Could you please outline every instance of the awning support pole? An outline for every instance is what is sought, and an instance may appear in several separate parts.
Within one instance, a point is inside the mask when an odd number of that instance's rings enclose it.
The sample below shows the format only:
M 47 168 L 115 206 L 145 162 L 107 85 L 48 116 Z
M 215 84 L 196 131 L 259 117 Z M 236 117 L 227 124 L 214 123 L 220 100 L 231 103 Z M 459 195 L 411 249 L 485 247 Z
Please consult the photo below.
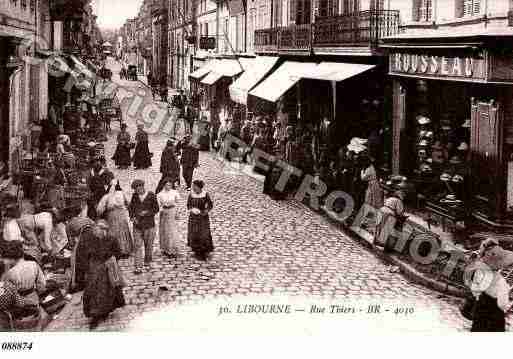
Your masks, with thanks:
M 337 117 L 336 110 L 337 93 L 336 88 L 337 82 L 335 81 L 331 81 L 332 88 L 333 106 L 333 121 L 335 121 Z

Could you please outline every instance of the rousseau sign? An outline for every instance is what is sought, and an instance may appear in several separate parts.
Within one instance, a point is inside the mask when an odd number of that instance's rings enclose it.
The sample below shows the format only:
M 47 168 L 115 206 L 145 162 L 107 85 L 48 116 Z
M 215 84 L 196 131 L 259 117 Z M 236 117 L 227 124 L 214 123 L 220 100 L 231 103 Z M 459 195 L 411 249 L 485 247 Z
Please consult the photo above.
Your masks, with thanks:
M 450 57 L 444 56 L 424 55 L 400 53 L 392 53 L 390 59 L 390 74 L 402 74 L 415 75 L 423 77 L 481 79 L 485 79 L 485 63 L 483 59 L 478 59 L 470 57 Z

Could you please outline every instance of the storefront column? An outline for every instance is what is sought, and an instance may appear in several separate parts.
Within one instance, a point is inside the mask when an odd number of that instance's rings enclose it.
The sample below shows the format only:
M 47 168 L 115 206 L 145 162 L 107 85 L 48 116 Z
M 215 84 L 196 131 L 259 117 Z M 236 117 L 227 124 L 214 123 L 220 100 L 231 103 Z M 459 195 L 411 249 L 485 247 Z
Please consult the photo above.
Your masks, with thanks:
M 402 169 L 401 162 L 401 152 L 404 152 L 405 135 L 406 115 L 406 90 L 398 80 L 393 80 L 393 143 L 392 166 L 392 173 L 396 175 L 400 173 Z

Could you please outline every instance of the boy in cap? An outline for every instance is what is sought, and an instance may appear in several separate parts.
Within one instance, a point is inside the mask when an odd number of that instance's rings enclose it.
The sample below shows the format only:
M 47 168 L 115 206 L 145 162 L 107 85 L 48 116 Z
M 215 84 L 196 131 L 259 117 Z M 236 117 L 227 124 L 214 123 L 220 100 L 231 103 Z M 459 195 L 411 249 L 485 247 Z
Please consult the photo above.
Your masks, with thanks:
M 159 211 L 159 207 L 156 196 L 153 192 L 145 190 L 145 183 L 141 180 L 137 179 L 132 182 L 132 188 L 134 192 L 128 209 L 131 221 L 133 222 L 133 235 L 135 243 L 135 269 L 134 274 L 141 274 L 143 263 L 143 251 L 144 253 L 144 265 L 149 266 L 152 261 L 153 245 L 155 237 L 155 216 Z

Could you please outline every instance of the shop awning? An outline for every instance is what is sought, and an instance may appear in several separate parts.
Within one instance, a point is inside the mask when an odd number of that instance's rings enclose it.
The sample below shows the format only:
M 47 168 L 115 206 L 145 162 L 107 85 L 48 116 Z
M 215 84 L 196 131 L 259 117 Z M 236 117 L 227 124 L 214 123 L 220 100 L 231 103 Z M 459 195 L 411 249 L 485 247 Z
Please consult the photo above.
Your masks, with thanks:
M 212 63 L 216 61 L 215 60 L 213 61 L 208 63 L 198 69 L 190 74 L 189 77 L 194 79 L 199 80 L 208 74 L 211 70 Z
M 360 74 L 371 69 L 375 68 L 375 65 L 370 65 L 347 63 L 321 62 L 317 67 L 315 73 L 307 74 L 305 78 L 321 80 L 332 81 L 342 81 Z
M 201 82 L 202 84 L 207 85 L 212 85 L 216 83 L 220 79 L 223 77 L 232 77 L 237 75 L 243 72 L 243 68 L 242 61 L 235 60 L 229 59 L 221 59 L 223 60 L 218 60 L 213 64 L 211 66 L 211 71 Z
M 246 105 L 248 93 L 260 80 L 266 76 L 279 59 L 276 57 L 267 57 L 263 56 L 252 59 L 251 63 L 246 64 L 242 63 L 245 70 L 243 74 L 229 87 L 230 96 L 233 101 L 237 103 Z
M 208 85 L 212 85 L 216 82 L 223 77 L 223 75 L 217 72 L 210 72 L 202 81 L 201 79 L 201 84 Z
M 280 67 L 255 88 L 249 92 L 249 94 L 271 102 L 275 102 L 302 78 L 316 74 L 317 70 L 317 64 L 305 62 L 306 63 L 288 61 L 283 63 Z

